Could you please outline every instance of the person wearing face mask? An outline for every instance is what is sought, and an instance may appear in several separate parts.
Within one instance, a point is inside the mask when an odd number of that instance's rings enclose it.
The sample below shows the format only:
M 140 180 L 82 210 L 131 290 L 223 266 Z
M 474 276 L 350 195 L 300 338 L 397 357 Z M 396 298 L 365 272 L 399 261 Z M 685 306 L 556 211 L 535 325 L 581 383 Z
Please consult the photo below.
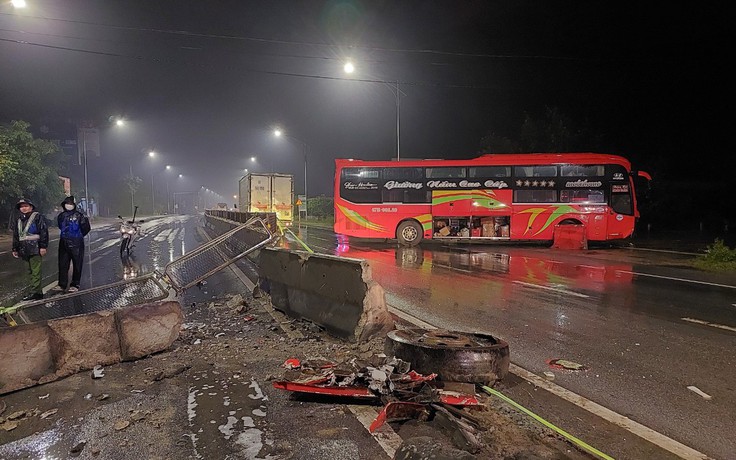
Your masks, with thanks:
M 73 196 L 68 196 L 61 204 L 64 210 L 56 217 L 60 233 L 58 256 L 58 285 L 51 289 L 52 293 L 68 292 L 75 292 L 79 290 L 83 266 L 84 250 L 84 238 L 90 231 L 89 219 L 78 209 Z M 72 280 L 67 289 L 70 264 L 72 265 Z
M 33 291 L 21 300 L 30 301 L 43 299 L 43 293 L 41 284 L 42 278 L 41 270 L 42 264 L 42 258 L 46 253 L 49 239 L 47 226 L 44 217 L 36 211 L 35 206 L 30 200 L 20 199 L 16 206 L 20 214 L 13 229 L 12 256 L 27 261 L 30 277 L 30 286 Z

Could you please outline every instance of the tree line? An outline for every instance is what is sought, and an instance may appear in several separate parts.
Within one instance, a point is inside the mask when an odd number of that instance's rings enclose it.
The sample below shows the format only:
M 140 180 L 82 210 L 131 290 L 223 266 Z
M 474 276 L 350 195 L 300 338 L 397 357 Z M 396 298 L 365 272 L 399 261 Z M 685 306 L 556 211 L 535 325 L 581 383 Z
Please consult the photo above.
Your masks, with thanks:
M 24 121 L 13 121 L 7 124 L 0 124 L 0 223 L 9 223 L 1 226 L 8 228 L 15 214 L 15 205 L 20 198 L 30 199 L 40 212 L 45 214 L 53 211 L 64 198 L 63 186 L 58 174 L 63 160 L 59 146 L 50 141 L 34 138 L 29 129 L 31 125 Z

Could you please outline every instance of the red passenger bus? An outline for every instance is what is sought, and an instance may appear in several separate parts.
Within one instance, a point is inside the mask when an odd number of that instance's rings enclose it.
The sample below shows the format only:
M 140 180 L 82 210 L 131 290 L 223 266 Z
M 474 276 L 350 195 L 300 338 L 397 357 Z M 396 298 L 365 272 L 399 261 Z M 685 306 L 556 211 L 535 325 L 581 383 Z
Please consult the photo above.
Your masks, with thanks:
M 588 241 L 606 241 L 623 239 L 632 235 L 638 213 L 633 178 L 639 176 L 652 180 L 648 173 L 632 171 L 629 161 L 620 156 L 591 153 L 535 153 L 531 154 L 489 154 L 467 160 L 364 161 L 337 158 L 334 191 L 335 216 L 334 231 L 339 234 L 363 238 L 396 239 L 403 245 L 414 246 L 424 239 L 464 241 L 553 241 L 556 227 L 562 225 L 581 225 Z

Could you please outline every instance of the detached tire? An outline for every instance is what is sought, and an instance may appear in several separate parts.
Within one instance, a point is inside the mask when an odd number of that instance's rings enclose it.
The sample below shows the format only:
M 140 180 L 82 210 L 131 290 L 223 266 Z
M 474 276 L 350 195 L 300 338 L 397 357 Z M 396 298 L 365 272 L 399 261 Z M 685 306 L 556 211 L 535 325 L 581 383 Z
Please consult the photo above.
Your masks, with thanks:
M 423 231 L 421 225 L 417 222 L 413 220 L 408 220 L 399 224 L 396 234 L 399 243 L 404 246 L 415 246 L 419 244 L 423 237 Z
M 407 329 L 389 331 L 385 345 L 385 353 L 411 363 L 411 368 L 422 374 L 436 373 L 444 381 L 476 383 L 490 385 L 504 378 L 508 373 L 510 361 L 509 348 L 506 342 L 484 334 L 473 334 L 442 330 Z

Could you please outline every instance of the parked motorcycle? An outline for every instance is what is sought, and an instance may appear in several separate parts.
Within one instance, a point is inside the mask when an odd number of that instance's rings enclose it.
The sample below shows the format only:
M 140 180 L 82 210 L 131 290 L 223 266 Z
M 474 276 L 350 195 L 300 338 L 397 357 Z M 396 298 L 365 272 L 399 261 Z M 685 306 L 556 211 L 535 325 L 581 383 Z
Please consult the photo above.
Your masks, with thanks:
M 135 205 L 132 220 L 125 221 L 122 216 L 118 215 L 118 218 L 122 220 L 120 227 L 121 238 L 120 245 L 120 253 L 121 257 L 125 254 L 129 254 L 134 244 L 140 233 L 141 224 L 145 222 L 143 219 L 136 222 L 135 218 L 137 213 L 138 206 Z

